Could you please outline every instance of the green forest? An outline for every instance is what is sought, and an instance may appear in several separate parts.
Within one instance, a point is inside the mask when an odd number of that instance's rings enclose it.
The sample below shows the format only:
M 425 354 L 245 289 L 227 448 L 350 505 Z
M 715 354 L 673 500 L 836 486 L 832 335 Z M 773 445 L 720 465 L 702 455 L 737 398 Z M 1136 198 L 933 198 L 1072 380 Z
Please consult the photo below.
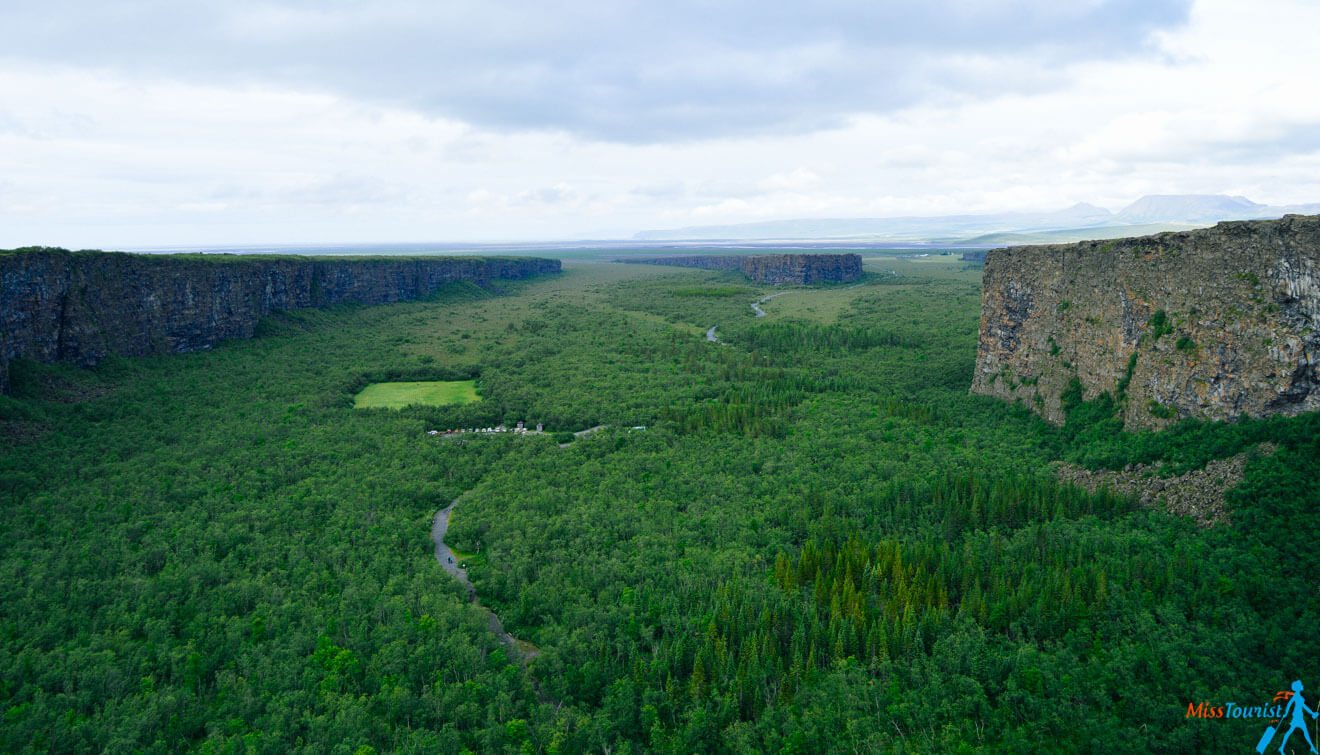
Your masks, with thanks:
M 1067 396 L 1068 423 L 1056 428 L 1022 407 L 969 393 L 979 327 L 981 269 L 945 254 L 926 258 L 868 257 L 862 284 L 773 289 L 726 272 L 568 261 L 561 275 L 482 287 L 457 283 L 423 301 L 283 312 L 262 320 L 257 337 L 199 353 L 110 360 L 90 370 L 24 361 L 11 364 L 12 395 L 0 397 L 0 752 L 408 753 L 1247 752 L 1271 721 L 1188 717 L 1189 703 L 1267 705 L 1296 678 L 1320 691 L 1320 416 L 1180 424 L 1162 432 L 1124 433 L 1112 397 Z M 1171 475 L 1246 452 L 1246 480 L 1226 493 L 1228 518 L 1208 527 L 1116 494 L 1090 493 L 1057 480 L 1059 461 L 1105 470 L 1152 463 Z M 481 400 L 460 405 L 354 409 L 354 396 L 371 383 L 474 380 Z M 525 662 L 491 632 L 485 615 L 437 561 L 429 530 L 435 513 L 460 495 L 446 541 L 463 555 L 480 601 L 536 653 Z M 435 437 L 427 430 L 516 424 L 545 423 L 546 434 Z M 786 290 L 757 318 L 749 303 Z

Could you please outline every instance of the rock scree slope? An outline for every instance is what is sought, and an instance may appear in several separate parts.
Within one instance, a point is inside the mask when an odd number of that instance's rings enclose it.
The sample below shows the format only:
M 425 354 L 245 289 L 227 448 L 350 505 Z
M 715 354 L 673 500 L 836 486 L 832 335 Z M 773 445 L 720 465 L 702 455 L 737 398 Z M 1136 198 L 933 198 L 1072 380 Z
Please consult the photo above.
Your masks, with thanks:
M 1075 378 L 1088 399 L 1106 392 L 1117 399 L 1126 425 L 1131 429 L 1163 426 L 1185 416 L 1225 421 L 1246 415 L 1294 414 L 1320 408 L 1320 216 L 1289 215 L 1279 220 L 1224 222 L 1207 229 L 1135 238 L 990 250 L 986 260 L 978 353 L 971 391 L 1022 403 L 1056 424 L 1065 419 L 1061 397 Z
M 447 283 L 466 280 L 484 286 L 496 281 L 560 272 L 560 260 L 537 258 L 459 257 L 303 258 L 241 255 L 149 255 L 106 252 L 70 252 L 59 248 L 0 252 L 0 392 L 8 393 L 8 363 L 23 356 L 46 362 L 65 361 L 88 367 L 110 355 L 137 356 L 160 352 L 186 352 L 206 349 L 225 339 L 252 337 L 259 319 L 273 311 L 324 306 L 344 302 L 375 304 L 422 298 Z

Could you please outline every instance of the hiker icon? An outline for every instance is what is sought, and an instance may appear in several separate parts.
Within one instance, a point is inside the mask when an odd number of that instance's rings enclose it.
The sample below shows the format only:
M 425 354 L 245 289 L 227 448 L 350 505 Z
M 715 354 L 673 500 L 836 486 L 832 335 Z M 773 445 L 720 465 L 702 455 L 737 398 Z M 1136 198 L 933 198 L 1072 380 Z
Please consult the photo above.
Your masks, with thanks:
M 1279 752 L 1284 754 L 1284 748 L 1289 738 L 1294 731 L 1300 729 L 1303 734 L 1312 753 L 1318 753 L 1304 722 L 1304 715 L 1309 712 L 1314 719 L 1320 717 L 1320 713 L 1307 707 L 1302 695 L 1303 685 L 1301 681 L 1297 680 L 1292 683 L 1291 688 L 1294 693 L 1291 697 L 1280 720 L 1280 725 L 1291 716 L 1289 728 L 1285 733 L 1279 747 Z M 1266 733 L 1258 747 L 1258 752 L 1263 752 L 1274 732 L 1273 726 Z

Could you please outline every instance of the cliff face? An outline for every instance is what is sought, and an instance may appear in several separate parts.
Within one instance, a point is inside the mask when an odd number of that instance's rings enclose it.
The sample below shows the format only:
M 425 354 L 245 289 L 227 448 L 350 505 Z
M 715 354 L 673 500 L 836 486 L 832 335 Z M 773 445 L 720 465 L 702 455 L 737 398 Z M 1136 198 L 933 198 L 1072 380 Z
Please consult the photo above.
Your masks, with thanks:
M 626 263 L 663 265 L 707 269 L 734 270 L 740 270 L 740 256 L 730 255 L 667 255 L 652 257 L 637 257 L 623 258 L 617 261 Z
M 89 367 L 111 354 L 134 356 L 167 351 L 185 352 L 205 349 L 224 339 L 251 337 L 259 318 L 273 311 L 351 302 L 373 304 L 420 298 L 451 281 L 470 281 L 484 286 L 497 279 L 514 279 L 560 271 L 559 260 L 528 258 L 349 259 L 245 257 L 213 260 L 156 255 L 43 250 L 0 254 L 0 392 L 8 392 L 8 361 L 21 356 L 48 362 L 62 360 Z
M 625 259 L 620 261 L 632 263 L 668 265 L 709 269 L 737 270 L 754 281 L 773 284 L 795 284 L 802 285 L 820 281 L 846 282 L 859 278 L 862 273 L 861 257 L 856 254 L 777 254 L 773 255 L 684 255 Z
M 1139 238 L 992 250 L 986 259 L 978 356 L 971 391 L 1021 402 L 1055 423 L 1064 420 L 1060 396 L 1074 377 L 1081 381 L 1086 399 L 1107 392 L 1119 399 L 1128 428 L 1159 427 L 1186 416 L 1228 421 L 1240 415 L 1293 414 L 1320 408 L 1320 216 L 1289 216 L 1275 221 L 1226 222 L 1209 229 Z
M 753 255 L 741 257 L 741 270 L 747 277 L 760 282 L 775 284 L 808 284 L 820 281 L 845 282 L 855 280 L 862 275 L 861 256 L 856 254 L 782 254 L 778 255 Z

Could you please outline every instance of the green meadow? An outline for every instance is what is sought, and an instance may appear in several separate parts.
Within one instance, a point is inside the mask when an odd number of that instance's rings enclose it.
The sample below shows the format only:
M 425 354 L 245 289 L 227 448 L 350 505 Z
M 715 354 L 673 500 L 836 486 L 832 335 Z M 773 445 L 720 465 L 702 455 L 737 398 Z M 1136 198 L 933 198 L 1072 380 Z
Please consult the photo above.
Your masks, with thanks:
M 442 406 L 472 403 L 480 400 L 474 380 L 457 381 L 425 381 L 376 383 L 366 387 L 354 397 L 354 408 L 380 408 L 399 409 L 411 405 Z

